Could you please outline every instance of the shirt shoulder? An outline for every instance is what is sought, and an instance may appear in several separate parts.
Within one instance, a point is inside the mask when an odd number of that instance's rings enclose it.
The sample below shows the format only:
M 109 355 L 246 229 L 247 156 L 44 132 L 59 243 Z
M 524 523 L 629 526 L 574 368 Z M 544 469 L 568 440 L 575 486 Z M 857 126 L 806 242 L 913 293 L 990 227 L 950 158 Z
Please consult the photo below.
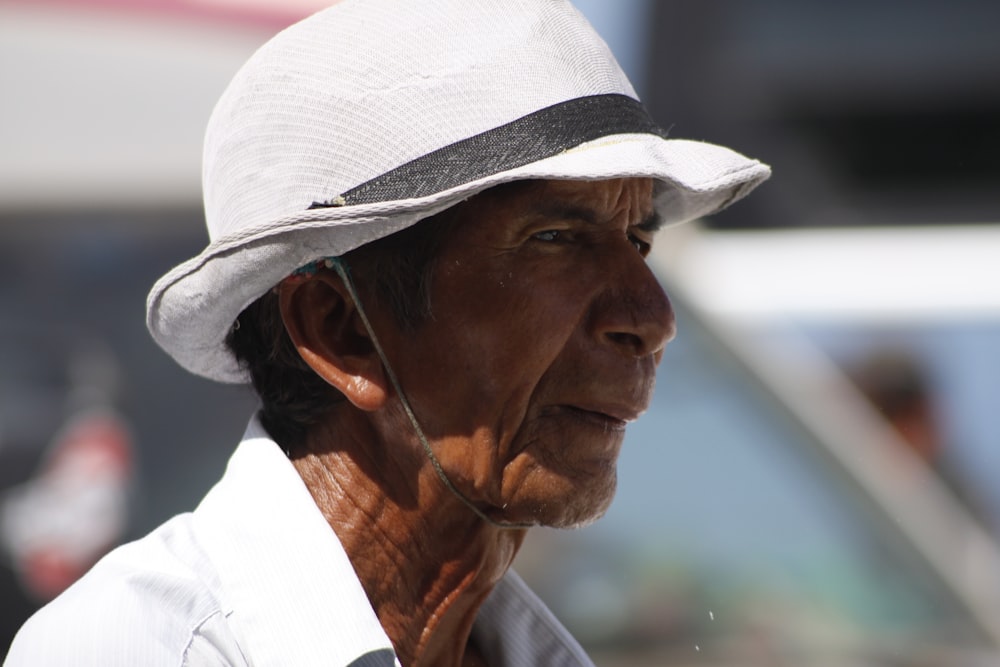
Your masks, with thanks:
M 246 665 L 238 644 L 226 621 L 228 611 L 221 598 L 217 573 L 193 534 L 190 514 L 176 516 L 145 537 L 113 550 L 70 588 L 31 617 L 15 637 L 4 667 L 27 665 L 140 665 L 174 667 L 181 665 Z

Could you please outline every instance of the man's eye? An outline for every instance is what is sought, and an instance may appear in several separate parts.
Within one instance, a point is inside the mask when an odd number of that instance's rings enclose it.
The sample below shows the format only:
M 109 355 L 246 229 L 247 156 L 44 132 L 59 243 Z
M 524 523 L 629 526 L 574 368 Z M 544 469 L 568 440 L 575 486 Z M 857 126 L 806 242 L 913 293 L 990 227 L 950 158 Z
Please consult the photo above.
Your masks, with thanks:
M 544 231 L 538 232 L 532 235 L 532 239 L 548 242 L 552 242 L 560 239 L 561 233 L 559 230 L 546 230 Z
M 651 244 L 648 242 L 634 235 L 629 235 L 629 240 L 643 257 L 647 256 L 651 250 Z

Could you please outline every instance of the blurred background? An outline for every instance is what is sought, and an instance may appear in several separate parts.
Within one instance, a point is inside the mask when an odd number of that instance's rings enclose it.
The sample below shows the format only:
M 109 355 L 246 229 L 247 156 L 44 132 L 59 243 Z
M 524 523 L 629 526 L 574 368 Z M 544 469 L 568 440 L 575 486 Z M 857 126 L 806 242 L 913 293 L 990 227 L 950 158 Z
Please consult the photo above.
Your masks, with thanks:
M 610 44 L 653 114 L 672 136 L 720 142 L 772 164 L 776 175 L 748 200 L 712 219 L 665 231 L 651 260 L 677 307 L 680 333 L 664 357 L 654 407 L 630 430 L 621 462 L 618 498 L 603 521 L 580 532 L 535 531 L 516 566 L 604 665 L 978 666 L 1000 664 L 1000 428 L 1000 164 L 1000 4 L 987 0 L 797 0 L 619 0 L 577 4 Z M 199 162 L 202 130 L 215 100 L 239 65 L 275 31 L 327 3 L 310 0 L 0 0 L 0 532 L 0 646 L 5 649 L 22 619 L 84 572 L 104 551 L 193 506 L 221 473 L 255 403 L 248 389 L 213 384 L 185 374 L 153 344 L 144 327 L 144 297 L 157 277 L 202 249 L 206 240 L 200 206 Z

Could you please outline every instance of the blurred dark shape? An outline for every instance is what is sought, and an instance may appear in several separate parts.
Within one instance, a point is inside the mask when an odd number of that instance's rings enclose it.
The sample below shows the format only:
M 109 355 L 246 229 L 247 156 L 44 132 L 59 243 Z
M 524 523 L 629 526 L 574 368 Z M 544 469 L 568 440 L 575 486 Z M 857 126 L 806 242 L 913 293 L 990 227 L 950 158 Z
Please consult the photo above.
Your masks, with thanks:
M 716 141 L 768 161 L 774 167 L 774 178 L 740 208 L 713 216 L 708 224 L 718 228 L 919 224 L 996 223 L 1000 204 L 1000 161 L 994 159 L 1000 149 L 1000 45 L 995 29 L 1000 23 L 1000 3 L 984 0 L 844 0 L 834 3 L 818 0 L 742 2 L 738 0 L 673 0 L 653 3 L 651 51 L 645 100 L 655 118 L 675 136 Z
M 109 409 L 96 409 L 75 414 L 60 431 L 49 446 L 40 469 L 29 480 L 7 491 L 0 506 L 0 542 L 11 557 L 22 587 L 36 601 L 46 603 L 67 588 L 124 537 L 128 518 L 128 496 L 133 476 L 133 448 L 128 429 L 120 417 Z
M 5 566 L 0 574 L 0 587 L 4 601 L 0 615 L 1 642 L 8 643 L 16 626 L 36 607 L 58 595 L 123 538 L 128 524 L 128 496 L 133 475 L 133 446 L 129 428 L 116 409 L 120 370 L 112 350 L 102 341 L 82 335 L 61 335 L 49 327 L 21 322 L 0 327 L 0 551 Z
M 971 484 L 953 464 L 951 449 L 944 436 L 939 420 L 935 386 L 932 378 L 916 356 L 903 349 L 886 348 L 873 351 L 848 369 L 848 375 L 859 389 L 896 432 L 902 441 L 930 467 L 953 494 L 984 527 L 991 527 L 992 520 Z
M 902 438 L 920 458 L 935 467 L 942 457 L 944 445 L 935 414 L 930 381 L 916 359 L 901 351 L 893 350 L 884 350 L 870 356 L 850 372 L 857 386 Z

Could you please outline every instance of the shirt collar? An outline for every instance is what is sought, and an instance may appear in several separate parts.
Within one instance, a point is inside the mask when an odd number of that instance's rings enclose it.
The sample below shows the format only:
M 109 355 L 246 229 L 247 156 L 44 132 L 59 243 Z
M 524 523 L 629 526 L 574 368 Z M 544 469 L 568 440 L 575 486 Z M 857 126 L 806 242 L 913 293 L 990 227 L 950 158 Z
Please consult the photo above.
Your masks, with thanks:
M 481 607 L 473 628 L 473 635 L 490 665 L 498 667 L 515 667 L 523 665 L 545 665 L 549 667 L 595 667 L 583 649 L 542 602 L 513 570 L 509 570 Z
M 250 423 L 223 476 L 194 512 L 194 528 L 220 575 L 222 607 L 251 664 L 263 665 L 399 667 L 390 641 L 381 626 L 345 551 L 292 464 L 255 418 Z M 530 664 L 592 667 L 592 663 L 574 639 L 514 572 L 509 570 L 480 610 L 473 632 L 492 665 L 501 667 Z
M 254 417 L 219 483 L 212 489 L 194 513 L 195 528 L 217 568 L 222 586 L 222 605 L 252 665 L 280 665 L 381 664 L 396 665 L 392 647 L 373 610 L 347 556 L 291 462 Z

